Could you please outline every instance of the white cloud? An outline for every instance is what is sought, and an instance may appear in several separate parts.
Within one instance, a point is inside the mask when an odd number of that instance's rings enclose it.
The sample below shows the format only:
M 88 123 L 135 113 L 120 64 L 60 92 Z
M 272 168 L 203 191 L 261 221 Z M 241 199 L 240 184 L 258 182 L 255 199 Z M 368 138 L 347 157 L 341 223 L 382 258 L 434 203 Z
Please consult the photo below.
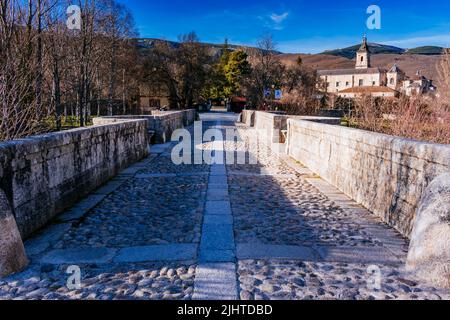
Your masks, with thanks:
M 266 20 L 266 26 L 272 29 L 277 30 L 282 30 L 284 29 L 283 22 L 289 17 L 290 13 L 289 12 L 285 12 L 281 14 L 279 14 L 273 13 L 269 15 L 268 14 L 269 21 L 267 22 Z M 264 18 L 260 17 L 258 18 L 261 19 L 266 19 L 267 17 Z
M 275 23 L 277 24 L 281 24 L 282 22 L 288 18 L 289 14 L 289 12 L 286 12 L 280 15 L 273 13 L 270 15 L 270 19 Z

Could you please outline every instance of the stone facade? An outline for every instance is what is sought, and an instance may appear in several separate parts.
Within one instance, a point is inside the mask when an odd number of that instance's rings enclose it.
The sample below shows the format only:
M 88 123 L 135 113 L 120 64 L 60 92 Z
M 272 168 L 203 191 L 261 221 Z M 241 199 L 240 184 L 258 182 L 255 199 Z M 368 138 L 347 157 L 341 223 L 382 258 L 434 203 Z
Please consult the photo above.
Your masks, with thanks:
M 173 111 L 152 111 L 150 115 L 115 116 L 95 118 L 93 120 L 94 124 L 104 124 L 113 123 L 127 119 L 145 119 L 148 123 L 148 130 L 152 133 L 153 137 L 151 143 L 165 143 L 171 140 L 172 133 L 176 130 L 192 124 L 196 118 L 196 109 L 187 109 L 189 110 Z
M 113 177 L 121 170 L 148 155 L 148 145 L 147 124 L 146 120 L 135 120 L 106 125 L 83 128 L 12 141 L 0 144 L 0 187 L 5 193 L 9 200 L 16 221 L 22 237 L 25 238 L 48 223 L 51 219 L 106 182 Z
M 299 161 L 333 185 L 380 217 L 386 222 L 398 230 L 405 236 L 410 238 L 417 209 L 423 192 L 433 179 L 442 174 L 450 171 L 450 146 L 424 143 L 366 131 L 337 126 L 327 125 L 293 119 L 288 119 L 287 153 L 295 159 Z

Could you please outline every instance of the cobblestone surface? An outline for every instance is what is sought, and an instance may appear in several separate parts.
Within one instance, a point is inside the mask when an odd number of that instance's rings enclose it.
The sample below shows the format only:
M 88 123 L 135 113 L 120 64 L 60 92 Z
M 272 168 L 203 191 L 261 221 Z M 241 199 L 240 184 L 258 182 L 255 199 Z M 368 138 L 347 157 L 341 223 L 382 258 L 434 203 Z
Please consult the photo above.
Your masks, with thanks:
M 250 179 L 244 176 L 229 176 L 230 191 L 237 241 L 242 243 L 255 242 L 270 244 L 300 245 L 323 244 L 338 246 L 378 246 L 382 244 L 366 233 L 358 222 L 362 222 L 359 216 L 349 211 L 345 211 L 340 208 L 307 182 L 304 178 L 286 164 L 265 145 L 261 143 L 255 146 L 259 148 L 257 165 L 233 165 L 228 167 L 235 172 L 268 172 L 275 174 L 292 175 L 292 177 L 262 176 L 254 176 Z M 251 136 L 251 131 L 240 128 L 240 133 L 243 138 Z
M 67 266 L 60 266 L 53 270 L 53 266 L 43 266 L 41 272 L 37 272 L 33 275 L 10 281 L 0 281 L 0 300 L 15 299 L 38 300 L 154 300 L 177 300 L 190 299 L 193 292 L 193 283 L 195 275 L 195 265 L 183 265 L 161 263 L 157 264 L 132 264 L 110 265 L 103 267 L 84 265 L 80 266 L 82 274 L 81 288 L 70 290 L 67 286 L 67 281 L 70 275 L 66 274 Z
M 152 173 L 150 174 L 159 173 L 166 173 L 187 174 L 204 173 L 209 171 L 208 165 L 204 164 L 195 164 L 192 159 L 192 164 L 183 164 L 177 165 L 172 162 L 169 156 L 162 156 L 157 158 L 149 164 L 146 168 L 138 172 L 145 174 Z M 201 146 L 207 149 L 207 144 Z
M 104 200 L 95 208 L 89 214 L 79 225 L 73 227 L 55 247 L 59 249 L 71 247 L 115 247 L 138 246 L 156 244 L 181 243 L 195 243 L 199 242 L 204 197 L 206 192 L 207 176 L 203 175 L 196 176 L 164 178 L 134 179 L 129 180 L 115 192 Z
M 238 271 L 240 287 L 240 298 L 244 300 L 362 300 L 450 300 L 450 292 L 421 285 L 407 276 L 403 275 L 400 270 L 386 266 L 380 266 L 380 286 L 375 286 L 374 275 L 370 272 L 369 265 L 342 263 L 326 263 L 291 261 L 279 261 L 247 260 L 238 262 Z

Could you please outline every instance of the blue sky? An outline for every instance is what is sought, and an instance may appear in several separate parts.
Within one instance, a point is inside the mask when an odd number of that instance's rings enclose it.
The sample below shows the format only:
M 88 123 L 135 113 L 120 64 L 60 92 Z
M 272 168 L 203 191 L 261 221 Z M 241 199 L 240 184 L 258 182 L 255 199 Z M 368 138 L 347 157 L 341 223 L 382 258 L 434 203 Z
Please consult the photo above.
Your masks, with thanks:
M 180 34 L 195 31 L 203 42 L 222 43 L 226 37 L 233 44 L 254 45 L 261 34 L 272 33 L 280 51 L 287 52 L 317 53 L 327 49 L 341 48 L 358 43 L 365 32 L 370 41 L 408 48 L 424 45 L 437 45 L 450 47 L 450 1 L 444 0 L 434 1 L 412 0 L 342 0 L 338 1 L 312 0 L 201 0 L 119 0 L 133 12 L 141 37 L 152 37 L 176 40 Z M 369 16 L 366 12 L 368 5 L 377 4 L 381 9 L 381 30 L 367 30 L 366 21 Z

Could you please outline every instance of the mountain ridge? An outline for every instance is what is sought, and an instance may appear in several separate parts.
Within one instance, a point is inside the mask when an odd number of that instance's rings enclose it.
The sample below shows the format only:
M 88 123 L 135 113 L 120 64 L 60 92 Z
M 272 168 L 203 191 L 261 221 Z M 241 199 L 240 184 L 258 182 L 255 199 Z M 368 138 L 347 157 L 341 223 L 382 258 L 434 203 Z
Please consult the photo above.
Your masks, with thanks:
M 437 46 L 421 46 L 413 48 L 402 48 L 394 46 L 371 42 L 372 43 L 368 43 L 370 51 L 373 55 L 382 54 L 401 54 L 424 55 L 439 55 L 443 53 L 444 48 Z M 317 54 L 340 56 L 349 59 L 354 59 L 356 56 L 356 52 L 360 49 L 360 44 L 356 44 L 348 47 L 328 50 L 327 50 Z M 153 46 L 156 42 L 165 42 L 174 47 L 180 46 L 180 42 L 163 39 L 153 38 L 136 38 L 140 46 L 149 47 Z M 204 42 L 201 42 L 202 45 L 208 46 L 213 49 L 218 50 L 223 49 L 224 44 L 220 44 Z M 240 48 L 251 49 L 258 49 L 254 46 L 242 45 L 228 44 L 229 48 L 236 50 Z M 274 54 L 305 54 L 303 53 L 285 53 L 274 49 Z

